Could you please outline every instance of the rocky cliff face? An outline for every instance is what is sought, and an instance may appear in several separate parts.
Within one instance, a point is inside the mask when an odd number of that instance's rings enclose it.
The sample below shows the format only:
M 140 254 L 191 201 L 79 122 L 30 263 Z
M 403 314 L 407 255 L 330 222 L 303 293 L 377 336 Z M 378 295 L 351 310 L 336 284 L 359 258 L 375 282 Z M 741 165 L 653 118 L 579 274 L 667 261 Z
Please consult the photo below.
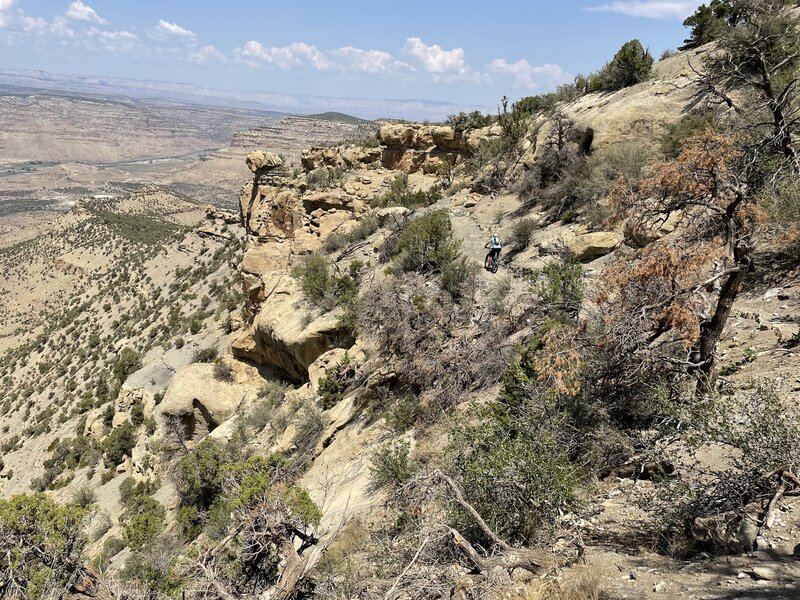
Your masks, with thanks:
M 316 359 L 346 335 L 337 324 L 336 315 L 324 315 L 305 324 L 296 307 L 299 290 L 297 284 L 289 275 L 291 267 L 302 256 L 319 249 L 324 238 L 350 220 L 363 216 L 368 207 L 364 200 L 343 190 L 309 191 L 303 178 L 290 180 L 282 168 L 282 159 L 271 153 L 253 153 L 248 156 L 248 164 L 255 177 L 243 187 L 240 202 L 240 216 L 247 235 L 246 249 L 240 269 L 249 309 L 254 316 L 252 325 L 232 347 L 235 355 L 281 371 L 297 382 L 307 378 L 307 369 Z
M 350 169 L 376 166 L 408 173 L 422 172 L 426 174 L 436 174 L 446 162 L 456 166 L 477 152 L 483 140 L 500 136 L 502 132 L 498 125 L 465 132 L 457 132 L 453 127 L 416 124 L 387 124 L 380 127 L 377 134 L 378 146 L 371 148 L 341 146 L 325 148 L 311 148 L 303 152 L 301 161 L 303 168 L 309 171 L 325 167 Z
M 337 315 L 324 315 L 305 324 L 295 307 L 299 291 L 297 284 L 289 275 L 292 266 L 304 256 L 317 251 L 328 236 L 365 217 L 369 210 L 369 202 L 377 196 L 393 172 L 437 174 L 443 162 L 458 164 L 477 150 L 483 140 L 500 135 L 499 127 L 487 128 L 462 134 L 447 126 L 425 126 L 417 124 L 390 124 L 380 127 L 378 138 L 382 145 L 374 148 L 340 146 L 305 150 L 302 161 L 306 174 L 292 178 L 277 154 L 260 151 L 249 154 L 246 162 L 254 177 L 243 187 L 240 198 L 240 218 L 247 235 L 245 254 L 240 268 L 249 309 L 254 315 L 253 324 L 233 346 L 234 355 L 280 370 L 296 381 L 304 381 L 309 366 L 316 358 L 347 336 L 337 325 Z M 325 190 L 310 189 L 306 175 L 316 172 L 332 173 L 336 170 L 351 171 L 348 175 Z

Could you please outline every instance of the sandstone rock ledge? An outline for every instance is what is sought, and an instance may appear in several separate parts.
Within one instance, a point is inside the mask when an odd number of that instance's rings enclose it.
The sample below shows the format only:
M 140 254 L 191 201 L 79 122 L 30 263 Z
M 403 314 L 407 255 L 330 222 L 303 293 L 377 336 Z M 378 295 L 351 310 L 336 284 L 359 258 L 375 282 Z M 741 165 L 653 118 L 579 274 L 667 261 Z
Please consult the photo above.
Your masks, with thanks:
M 308 368 L 320 356 L 332 348 L 351 345 L 353 341 L 339 323 L 338 310 L 318 317 L 307 323 L 304 312 L 295 305 L 302 295 L 296 282 L 289 276 L 282 277 L 262 306 L 253 323 L 232 346 L 234 356 L 255 362 L 261 365 L 277 369 L 295 381 L 302 382 L 308 378 Z

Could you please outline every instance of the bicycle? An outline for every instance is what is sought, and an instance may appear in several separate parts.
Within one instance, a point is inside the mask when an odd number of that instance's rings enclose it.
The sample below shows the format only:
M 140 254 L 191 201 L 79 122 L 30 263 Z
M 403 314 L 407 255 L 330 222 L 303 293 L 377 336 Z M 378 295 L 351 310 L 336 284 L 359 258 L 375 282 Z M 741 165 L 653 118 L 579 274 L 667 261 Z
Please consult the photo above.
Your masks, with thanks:
M 497 256 L 493 252 L 489 252 L 486 257 L 485 262 L 485 269 L 493 273 L 497 273 L 499 266 L 499 261 Z

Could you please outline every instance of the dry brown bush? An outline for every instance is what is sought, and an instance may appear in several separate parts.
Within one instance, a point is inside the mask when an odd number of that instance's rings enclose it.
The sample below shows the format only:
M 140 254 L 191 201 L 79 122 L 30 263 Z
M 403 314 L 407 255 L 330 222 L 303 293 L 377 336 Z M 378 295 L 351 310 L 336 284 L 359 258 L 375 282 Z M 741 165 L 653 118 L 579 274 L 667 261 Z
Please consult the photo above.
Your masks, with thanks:
M 666 362 L 666 367 L 700 374 L 699 392 L 707 389 L 714 372 L 714 351 L 736 297 L 751 266 L 756 233 L 763 216 L 747 183 L 748 169 L 740 139 L 734 134 L 709 129 L 687 139 L 677 159 L 656 164 L 636 189 L 627 185 L 623 176 L 609 195 L 609 204 L 617 220 L 626 220 L 629 229 L 645 233 L 655 231 L 673 215 L 678 219 L 678 234 L 650 244 L 610 266 L 602 276 L 598 300 L 614 354 L 626 362 L 622 375 L 640 372 L 647 361 Z
M 394 371 L 399 382 L 418 391 L 423 405 L 430 411 L 448 408 L 459 402 L 466 391 L 495 384 L 507 368 L 501 353 L 509 332 L 507 324 L 496 318 L 476 326 L 470 323 L 470 306 L 455 303 L 449 294 L 428 283 L 421 275 L 411 273 L 391 277 L 367 291 L 363 298 L 359 327 L 378 344 Z
M 576 573 L 564 578 L 560 581 L 537 581 L 516 596 L 512 596 L 510 600 L 611 600 L 612 596 L 606 591 L 599 573 L 589 568 L 585 568 Z

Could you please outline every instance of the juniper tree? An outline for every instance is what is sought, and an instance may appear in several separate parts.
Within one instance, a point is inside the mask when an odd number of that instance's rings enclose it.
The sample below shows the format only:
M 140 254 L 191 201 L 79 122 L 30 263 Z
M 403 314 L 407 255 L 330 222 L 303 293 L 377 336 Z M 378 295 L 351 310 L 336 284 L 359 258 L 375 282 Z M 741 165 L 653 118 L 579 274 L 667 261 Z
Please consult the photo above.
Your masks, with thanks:
M 709 54 L 703 65 L 701 75 L 705 88 L 713 90 L 742 115 L 746 128 L 761 151 L 772 149 L 784 157 L 795 173 L 800 173 L 800 157 L 796 137 L 800 107 L 797 91 L 800 62 L 800 16 L 790 9 L 796 3 L 783 0 L 735 0 L 731 6 L 733 27 L 729 28 L 719 39 L 717 49 Z

